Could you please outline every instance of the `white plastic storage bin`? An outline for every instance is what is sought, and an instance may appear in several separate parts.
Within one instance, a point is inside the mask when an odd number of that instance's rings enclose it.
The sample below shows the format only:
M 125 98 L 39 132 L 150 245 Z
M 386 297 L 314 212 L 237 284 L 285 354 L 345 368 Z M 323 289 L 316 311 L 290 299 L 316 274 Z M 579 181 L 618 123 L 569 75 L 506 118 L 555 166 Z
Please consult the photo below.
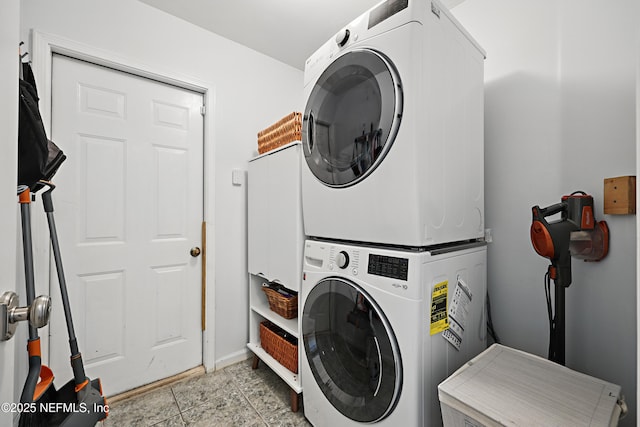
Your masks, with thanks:
M 439 385 L 438 390 L 444 426 L 449 427 L 503 426 L 617 426 L 620 413 L 621 387 L 578 372 L 536 356 L 500 345 L 494 344 L 462 367 Z

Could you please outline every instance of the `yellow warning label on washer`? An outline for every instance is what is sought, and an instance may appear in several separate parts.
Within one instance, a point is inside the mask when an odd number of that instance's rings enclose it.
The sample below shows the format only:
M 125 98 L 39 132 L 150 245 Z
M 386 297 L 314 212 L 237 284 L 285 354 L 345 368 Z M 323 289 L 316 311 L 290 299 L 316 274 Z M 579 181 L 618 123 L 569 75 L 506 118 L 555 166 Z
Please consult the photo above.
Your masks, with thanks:
M 435 286 L 432 292 L 431 305 L 430 335 L 433 335 L 446 330 L 449 328 L 448 322 L 447 311 L 448 280 L 446 280 L 435 285 Z

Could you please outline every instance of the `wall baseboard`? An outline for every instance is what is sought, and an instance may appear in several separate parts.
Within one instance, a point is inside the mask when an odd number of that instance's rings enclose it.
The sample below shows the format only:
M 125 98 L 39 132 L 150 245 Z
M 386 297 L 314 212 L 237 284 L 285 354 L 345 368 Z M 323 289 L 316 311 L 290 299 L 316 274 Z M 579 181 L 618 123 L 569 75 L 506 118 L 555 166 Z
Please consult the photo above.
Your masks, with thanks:
M 199 366 L 170 377 L 159 380 L 145 385 L 107 398 L 109 404 L 111 404 L 125 400 L 130 398 L 139 396 L 146 393 L 177 382 L 187 378 L 200 376 L 205 374 L 205 370 L 204 366 Z
M 249 350 L 245 348 L 237 352 L 228 355 L 222 358 L 215 361 L 215 370 L 219 370 L 239 362 L 246 360 L 250 358 L 252 354 Z

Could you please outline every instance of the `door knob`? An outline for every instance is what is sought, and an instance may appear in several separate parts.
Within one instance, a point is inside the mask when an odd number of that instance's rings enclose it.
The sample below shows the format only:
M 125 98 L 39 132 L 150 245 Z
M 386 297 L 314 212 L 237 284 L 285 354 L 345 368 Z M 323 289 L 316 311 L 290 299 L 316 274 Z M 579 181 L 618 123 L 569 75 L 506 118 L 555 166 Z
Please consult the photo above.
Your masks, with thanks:
M 201 249 L 198 247 L 194 247 L 190 249 L 190 255 L 193 257 L 198 257 L 201 253 Z
M 0 341 L 5 341 L 9 339 L 14 335 L 16 328 L 18 322 L 26 320 L 35 328 L 40 328 L 47 325 L 49 320 L 51 307 L 51 300 L 49 296 L 41 295 L 36 298 L 30 306 L 23 307 L 19 307 L 19 300 L 18 295 L 14 292 L 9 291 L 0 295 Z

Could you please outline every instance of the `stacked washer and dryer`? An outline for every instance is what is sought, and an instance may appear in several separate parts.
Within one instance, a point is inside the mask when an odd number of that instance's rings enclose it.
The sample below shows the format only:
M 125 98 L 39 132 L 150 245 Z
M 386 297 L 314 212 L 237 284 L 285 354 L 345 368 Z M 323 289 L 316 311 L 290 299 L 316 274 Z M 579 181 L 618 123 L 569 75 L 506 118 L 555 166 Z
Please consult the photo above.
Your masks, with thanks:
M 349 24 L 307 59 L 304 75 L 303 151 L 302 194 L 305 241 L 301 294 L 302 320 L 301 378 L 306 418 L 316 426 L 352 426 L 368 423 L 383 426 L 434 426 L 442 424 L 436 385 L 485 348 L 486 247 L 484 241 L 483 50 L 437 0 L 385 0 Z

